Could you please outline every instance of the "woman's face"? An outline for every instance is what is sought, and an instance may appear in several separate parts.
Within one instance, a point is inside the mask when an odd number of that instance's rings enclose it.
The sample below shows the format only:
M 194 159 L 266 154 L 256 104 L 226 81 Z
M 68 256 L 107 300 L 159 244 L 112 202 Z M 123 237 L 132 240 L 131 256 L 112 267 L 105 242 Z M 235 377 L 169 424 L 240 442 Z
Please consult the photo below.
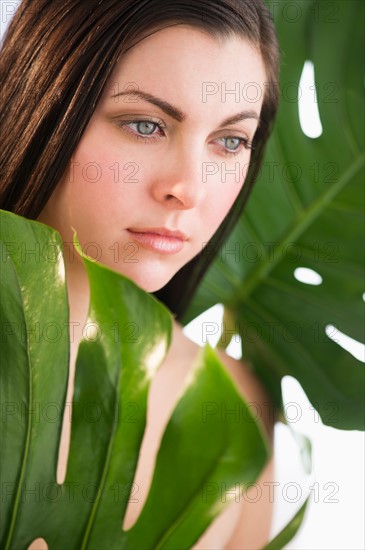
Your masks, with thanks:
M 120 60 L 70 162 L 69 169 L 37 219 L 59 230 L 64 242 L 66 265 L 80 260 L 77 254 L 71 254 L 74 227 L 84 252 L 112 269 L 129 277 L 148 292 L 156 291 L 165 285 L 177 271 L 200 252 L 218 228 L 233 204 L 244 182 L 251 154 L 250 145 L 258 125 L 265 87 L 265 69 L 259 52 L 243 39 L 233 37 L 220 43 L 202 31 L 183 25 L 178 25 L 157 32 L 130 49 Z M 180 233 L 168 237 L 167 231 Z

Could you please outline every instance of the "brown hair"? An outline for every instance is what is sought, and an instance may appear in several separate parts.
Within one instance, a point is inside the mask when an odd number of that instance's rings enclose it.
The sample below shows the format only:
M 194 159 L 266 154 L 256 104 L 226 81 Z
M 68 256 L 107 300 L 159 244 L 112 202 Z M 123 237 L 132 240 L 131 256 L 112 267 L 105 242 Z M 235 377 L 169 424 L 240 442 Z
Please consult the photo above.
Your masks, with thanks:
M 235 34 L 245 38 L 260 50 L 266 68 L 267 82 L 259 127 L 256 132 L 250 166 L 245 184 L 230 211 L 211 240 L 218 251 L 232 229 L 241 213 L 257 174 L 278 106 L 279 97 L 277 84 L 279 68 L 279 51 L 274 27 L 268 10 L 262 0 L 23 0 L 10 24 L 4 39 L 0 60 L 0 72 L 2 87 L 0 114 L 0 126 L 3 135 L 0 156 L 0 207 L 31 219 L 36 219 L 64 174 L 71 157 L 83 134 L 119 57 L 145 37 L 163 28 L 173 25 L 186 24 L 205 30 L 215 37 L 223 39 Z M 180 319 L 199 282 L 212 260 L 212 256 L 204 254 L 204 250 L 181 269 L 164 288 L 155 293 Z

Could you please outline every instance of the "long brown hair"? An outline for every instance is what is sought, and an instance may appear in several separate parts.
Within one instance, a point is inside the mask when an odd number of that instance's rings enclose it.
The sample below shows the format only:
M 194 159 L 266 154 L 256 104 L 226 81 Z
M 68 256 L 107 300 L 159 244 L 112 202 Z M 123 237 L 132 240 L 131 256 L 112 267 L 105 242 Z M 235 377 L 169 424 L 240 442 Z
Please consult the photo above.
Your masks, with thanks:
M 278 90 L 279 52 L 275 31 L 269 12 L 262 0 L 23 0 L 6 32 L 0 58 L 0 73 L 2 85 L 0 112 L 0 126 L 2 134 L 2 145 L 0 155 L 0 207 L 31 219 L 37 218 L 63 175 L 90 119 L 111 73 L 120 56 L 144 38 L 155 32 L 171 25 L 186 24 L 205 30 L 217 38 L 226 38 L 235 34 L 245 38 L 260 51 L 266 70 L 267 82 L 259 127 L 256 132 L 250 166 L 245 184 L 230 211 L 211 240 L 217 251 L 231 231 L 241 213 L 258 172 L 266 144 L 278 106 L 279 96 Z M 170 308 L 177 318 L 181 318 L 198 284 L 212 260 L 212 255 L 204 254 L 204 250 L 181 269 L 164 288 L 153 294 Z

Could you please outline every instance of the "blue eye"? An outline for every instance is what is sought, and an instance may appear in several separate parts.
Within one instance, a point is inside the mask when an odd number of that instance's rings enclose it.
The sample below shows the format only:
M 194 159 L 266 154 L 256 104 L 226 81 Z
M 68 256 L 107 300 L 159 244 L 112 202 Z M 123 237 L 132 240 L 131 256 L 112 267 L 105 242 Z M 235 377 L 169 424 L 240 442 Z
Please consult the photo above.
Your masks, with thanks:
M 224 138 L 224 139 L 226 143 L 226 148 L 230 151 L 234 152 L 238 150 L 239 146 L 240 147 L 243 140 L 239 138 L 235 137 L 226 137 L 228 138 Z
M 156 122 L 149 120 L 127 120 L 118 122 L 118 126 L 119 126 L 125 131 L 132 135 L 136 140 L 147 143 L 151 141 L 159 140 L 163 138 L 164 134 L 163 128 L 165 127 L 162 122 Z
M 249 150 L 253 148 L 253 144 L 249 139 L 241 137 L 233 136 L 228 136 L 219 139 L 224 148 L 224 155 L 237 155 L 241 153 L 243 149 Z
M 139 121 L 134 123 L 132 123 L 136 125 L 137 132 L 143 135 L 152 135 L 158 126 L 157 124 L 149 121 Z

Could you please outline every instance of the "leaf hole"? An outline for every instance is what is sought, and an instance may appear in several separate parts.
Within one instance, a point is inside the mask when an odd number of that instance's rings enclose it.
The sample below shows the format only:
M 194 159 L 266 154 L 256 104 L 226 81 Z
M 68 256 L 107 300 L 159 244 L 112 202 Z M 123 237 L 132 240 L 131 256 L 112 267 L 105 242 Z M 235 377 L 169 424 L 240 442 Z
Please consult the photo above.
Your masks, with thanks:
M 342 332 L 337 329 L 334 325 L 328 324 L 330 325 L 326 325 L 325 330 L 326 335 L 335 343 L 348 352 L 354 357 L 365 364 L 365 345 Z
M 318 107 L 318 96 L 316 88 L 314 66 L 310 60 L 306 60 L 304 64 L 299 84 L 299 99 L 298 103 L 299 119 L 302 131 L 308 137 L 314 139 L 320 137 L 323 132 L 323 130 Z
M 29 545 L 27 550 L 48 550 L 48 545 L 45 540 L 44 538 L 37 538 Z
M 323 281 L 323 280 L 320 274 L 313 270 L 309 268 L 301 267 L 299 267 L 294 270 L 294 277 L 300 282 L 311 285 L 316 286 L 321 285 Z

